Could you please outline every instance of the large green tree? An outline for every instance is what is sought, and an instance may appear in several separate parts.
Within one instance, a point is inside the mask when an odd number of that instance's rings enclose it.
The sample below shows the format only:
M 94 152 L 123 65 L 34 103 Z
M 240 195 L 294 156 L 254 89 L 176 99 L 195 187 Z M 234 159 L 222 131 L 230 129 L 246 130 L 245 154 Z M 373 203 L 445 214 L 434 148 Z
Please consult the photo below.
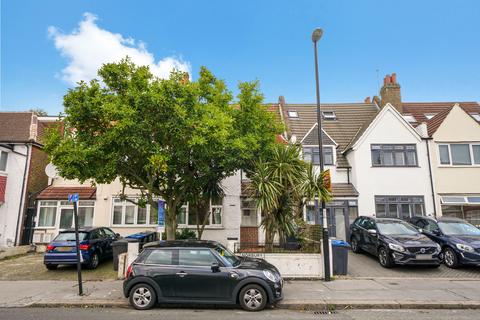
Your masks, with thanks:
M 45 146 L 51 160 L 58 168 L 62 177 L 82 181 L 90 180 L 96 183 L 110 183 L 118 178 L 124 186 L 140 190 L 140 204 L 150 204 L 155 212 L 158 197 L 166 201 L 166 215 L 165 219 L 167 239 L 174 239 L 177 225 L 176 217 L 182 205 L 189 200 L 204 199 L 212 195 L 209 189 L 237 170 L 251 168 L 253 160 L 273 146 L 278 129 L 273 118 L 261 104 L 262 98 L 257 83 L 240 83 L 238 101 L 233 101 L 232 95 L 224 83 L 205 68 L 201 68 L 197 81 L 189 81 L 187 73 L 173 71 L 169 79 L 160 79 L 153 76 L 147 67 L 134 65 L 128 58 L 119 63 L 105 64 L 98 72 L 99 80 L 93 80 L 88 83 L 80 82 L 77 87 L 70 89 L 64 98 L 65 113 L 62 122 L 63 130 L 50 130 Z

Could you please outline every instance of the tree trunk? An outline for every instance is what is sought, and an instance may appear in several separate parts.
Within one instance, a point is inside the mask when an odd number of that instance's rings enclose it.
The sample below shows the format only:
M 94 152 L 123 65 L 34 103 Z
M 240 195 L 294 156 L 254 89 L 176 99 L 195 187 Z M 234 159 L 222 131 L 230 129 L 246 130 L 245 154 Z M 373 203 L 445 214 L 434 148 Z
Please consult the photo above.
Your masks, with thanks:
M 271 231 L 266 228 L 265 231 L 265 249 L 267 253 L 272 252 L 273 250 L 273 242 L 275 234 L 275 233 Z
M 167 204 L 165 215 L 165 228 L 166 236 L 167 240 L 175 240 L 176 224 L 176 216 L 177 210 L 176 205 L 174 201 L 168 201 Z
M 197 236 L 198 240 L 201 240 L 207 221 L 208 222 L 210 214 L 209 209 L 209 199 L 205 200 L 206 199 L 202 199 L 197 202 L 196 206 L 197 208 L 196 213 L 197 211 Z M 201 216 L 202 217 L 203 217 L 202 221 L 199 221 Z

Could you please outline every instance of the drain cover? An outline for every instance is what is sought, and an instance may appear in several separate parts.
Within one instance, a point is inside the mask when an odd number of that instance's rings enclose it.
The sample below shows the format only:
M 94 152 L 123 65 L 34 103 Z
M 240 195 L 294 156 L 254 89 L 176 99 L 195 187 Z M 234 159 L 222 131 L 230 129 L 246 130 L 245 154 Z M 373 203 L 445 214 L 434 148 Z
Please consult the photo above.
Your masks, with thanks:
M 322 310 L 320 311 L 314 311 L 313 315 L 323 315 L 336 314 L 336 311 L 332 310 Z

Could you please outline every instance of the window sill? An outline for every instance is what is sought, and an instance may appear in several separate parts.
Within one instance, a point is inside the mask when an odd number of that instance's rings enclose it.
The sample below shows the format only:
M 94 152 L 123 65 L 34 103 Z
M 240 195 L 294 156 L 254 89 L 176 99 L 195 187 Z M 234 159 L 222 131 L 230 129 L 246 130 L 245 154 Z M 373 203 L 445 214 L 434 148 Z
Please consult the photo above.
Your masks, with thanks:
M 218 230 L 223 229 L 225 228 L 221 225 L 217 225 L 213 226 L 206 225 L 204 230 Z M 178 225 L 178 228 L 181 229 L 189 229 L 196 230 L 197 226 L 195 225 Z
M 110 227 L 115 228 L 155 228 L 159 226 L 157 225 L 150 225 L 142 224 L 122 225 L 111 224 Z
M 472 165 L 438 165 L 438 168 L 479 168 L 480 166 L 480 165 L 476 164 Z
M 38 230 L 54 230 L 58 228 L 54 226 L 50 227 L 46 227 L 38 226 L 33 229 Z
M 415 166 L 411 165 L 413 166 L 378 166 L 372 165 L 371 168 L 421 168 L 421 167 L 417 165 Z

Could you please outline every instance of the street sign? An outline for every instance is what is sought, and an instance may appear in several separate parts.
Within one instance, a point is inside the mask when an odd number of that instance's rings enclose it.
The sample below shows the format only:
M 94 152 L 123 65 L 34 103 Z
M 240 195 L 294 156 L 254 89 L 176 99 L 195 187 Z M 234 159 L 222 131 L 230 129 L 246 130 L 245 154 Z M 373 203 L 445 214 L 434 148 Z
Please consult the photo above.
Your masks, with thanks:
M 79 201 L 79 197 L 78 193 L 74 193 L 76 194 L 69 194 L 68 197 L 68 201 L 71 202 L 77 202 Z
M 161 200 L 159 200 L 158 203 L 158 225 L 160 226 L 164 226 L 165 224 L 165 201 Z

